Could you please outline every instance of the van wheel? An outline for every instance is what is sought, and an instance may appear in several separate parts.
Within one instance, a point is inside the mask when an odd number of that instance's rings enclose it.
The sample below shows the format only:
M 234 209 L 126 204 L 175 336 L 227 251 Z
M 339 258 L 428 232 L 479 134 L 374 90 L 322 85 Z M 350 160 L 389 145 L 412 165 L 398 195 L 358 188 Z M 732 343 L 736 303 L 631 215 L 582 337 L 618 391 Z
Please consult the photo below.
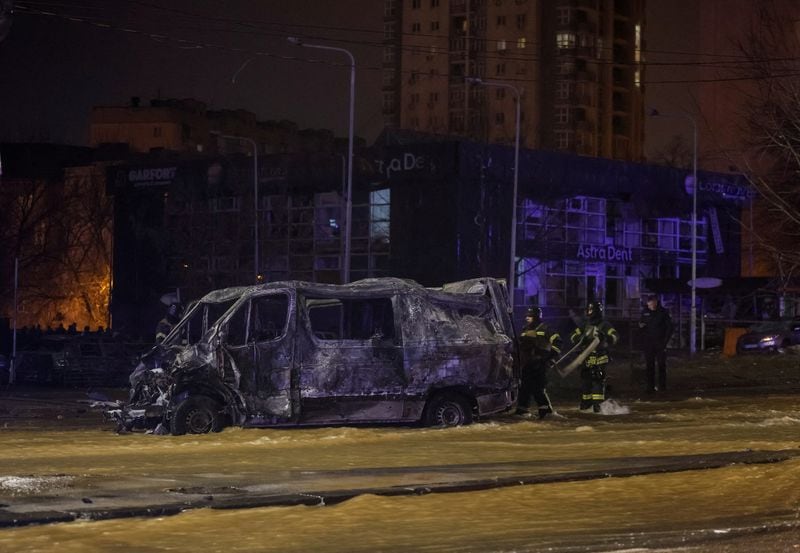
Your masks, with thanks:
M 472 423 L 472 410 L 470 402 L 464 397 L 458 394 L 452 393 L 445 393 L 434 396 L 429 402 L 425 410 L 424 421 L 427 426 L 435 426 L 448 427 L 466 425 Z
M 205 396 L 193 396 L 180 403 L 174 413 L 170 422 L 170 428 L 172 435 L 201 434 L 221 431 L 223 427 L 223 420 L 217 403 Z

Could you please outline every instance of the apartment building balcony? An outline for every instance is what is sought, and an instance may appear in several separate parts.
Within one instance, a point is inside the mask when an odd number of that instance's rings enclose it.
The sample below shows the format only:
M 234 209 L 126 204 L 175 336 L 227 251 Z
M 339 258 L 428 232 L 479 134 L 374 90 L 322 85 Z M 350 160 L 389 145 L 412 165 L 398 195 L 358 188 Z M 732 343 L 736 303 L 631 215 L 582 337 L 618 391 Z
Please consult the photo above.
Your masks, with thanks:
M 618 103 L 616 102 L 612 104 L 612 110 L 615 115 L 628 116 L 630 113 L 630 108 L 627 102 L 620 102 Z
M 571 95 L 570 99 L 575 105 L 580 106 L 591 107 L 595 107 L 594 95 L 587 93 L 580 94 L 576 93 Z
M 596 23 L 592 21 L 586 20 L 584 21 L 579 21 L 572 26 L 573 29 L 580 33 L 586 34 L 593 35 L 597 34 L 598 27 Z
M 449 5 L 451 14 L 462 14 L 466 12 L 467 0 L 450 0 Z

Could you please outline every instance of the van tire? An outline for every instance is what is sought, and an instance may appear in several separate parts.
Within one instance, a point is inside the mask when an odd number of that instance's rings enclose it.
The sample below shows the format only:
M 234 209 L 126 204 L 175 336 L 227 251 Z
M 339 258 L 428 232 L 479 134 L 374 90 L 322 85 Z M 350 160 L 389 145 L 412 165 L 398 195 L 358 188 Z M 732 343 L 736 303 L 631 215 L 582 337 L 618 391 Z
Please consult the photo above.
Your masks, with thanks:
M 424 424 L 428 426 L 445 427 L 459 426 L 471 424 L 473 419 L 472 414 L 472 406 L 469 400 L 460 394 L 451 392 L 437 394 L 430 399 L 426 407 L 423 419 Z
M 170 430 L 172 435 L 201 434 L 221 431 L 224 426 L 218 403 L 205 396 L 192 396 L 180 403 L 173 413 L 170 423 Z

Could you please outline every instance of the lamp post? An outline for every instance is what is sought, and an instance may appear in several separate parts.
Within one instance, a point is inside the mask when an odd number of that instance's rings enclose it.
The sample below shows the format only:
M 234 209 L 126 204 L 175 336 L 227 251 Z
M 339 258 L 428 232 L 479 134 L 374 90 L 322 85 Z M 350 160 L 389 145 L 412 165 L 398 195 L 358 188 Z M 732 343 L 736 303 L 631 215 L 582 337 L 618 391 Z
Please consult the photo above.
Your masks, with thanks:
M 347 188 L 345 202 L 345 250 L 343 264 L 343 283 L 350 283 L 352 221 L 352 196 L 353 162 L 354 124 L 355 78 L 355 60 L 353 54 L 347 49 L 325 45 L 309 44 L 296 37 L 288 37 L 288 41 L 292 44 L 304 47 L 341 52 L 347 55 L 350 61 L 350 86 L 349 109 L 347 183 Z
M 696 305 L 697 275 L 697 192 L 698 188 L 697 175 L 698 147 L 698 135 L 697 124 L 695 118 L 684 112 L 679 112 L 672 114 L 662 114 L 656 109 L 651 109 L 649 115 L 652 117 L 674 117 L 688 119 L 692 125 L 693 133 L 693 155 L 692 178 L 692 209 L 691 232 L 691 279 L 690 283 L 691 291 L 690 320 L 690 331 L 689 348 L 691 356 L 696 353 L 697 315 Z
M 212 132 L 221 138 L 227 139 L 244 141 L 250 144 L 253 150 L 253 172 L 254 230 L 254 283 L 259 284 L 259 228 L 258 205 L 259 192 L 258 173 L 258 147 L 256 142 L 250 138 L 241 136 L 220 134 Z
M 516 276 L 516 248 L 517 226 L 517 210 L 519 163 L 520 135 L 521 107 L 521 90 L 511 84 L 495 81 L 487 81 L 477 77 L 466 77 L 465 82 L 478 86 L 483 86 L 509 89 L 514 92 L 516 100 L 515 125 L 515 141 L 514 160 L 512 206 L 510 246 L 510 261 L 508 290 L 510 306 L 513 314 L 514 304 L 514 295 Z

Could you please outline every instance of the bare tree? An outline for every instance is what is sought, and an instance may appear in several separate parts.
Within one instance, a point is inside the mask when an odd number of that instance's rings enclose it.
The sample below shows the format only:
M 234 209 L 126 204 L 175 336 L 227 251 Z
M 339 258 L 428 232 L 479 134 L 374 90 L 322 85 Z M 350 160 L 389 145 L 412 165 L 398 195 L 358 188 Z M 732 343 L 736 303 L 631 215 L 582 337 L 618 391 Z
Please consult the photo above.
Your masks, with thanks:
M 656 152 L 652 160 L 654 163 L 676 168 L 690 169 L 692 167 L 693 155 L 693 148 L 691 143 L 686 140 L 685 136 L 676 133 L 662 149 Z
M 4 298 L 10 298 L 11 268 L 14 258 L 19 259 L 20 283 L 19 293 L 23 309 L 21 324 L 41 324 L 45 326 L 67 320 L 83 325 L 94 326 L 107 325 L 111 258 L 111 233 L 112 205 L 104 190 L 104 180 L 98 169 L 87 167 L 68 171 L 64 179 L 5 179 L 0 190 L 0 200 L 7 208 L 7 217 L 0 225 L 0 240 L 4 246 L 1 258 L 5 261 L 3 269 L 2 290 Z
M 742 64 L 741 74 L 753 83 L 744 103 L 745 127 L 749 138 L 738 165 L 746 167 L 749 180 L 760 196 L 753 207 L 756 223 L 749 231 L 763 254 L 767 256 L 781 281 L 782 288 L 786 288 L 790 280 L 800 272 L 800 160 L 800 46 L 794 25 L 797 15 L 791 3 L 778 0 L 762 0 L 754 4 L 756 13 L 750 32 L 739 42 L 739 48 L 748 61 Z

